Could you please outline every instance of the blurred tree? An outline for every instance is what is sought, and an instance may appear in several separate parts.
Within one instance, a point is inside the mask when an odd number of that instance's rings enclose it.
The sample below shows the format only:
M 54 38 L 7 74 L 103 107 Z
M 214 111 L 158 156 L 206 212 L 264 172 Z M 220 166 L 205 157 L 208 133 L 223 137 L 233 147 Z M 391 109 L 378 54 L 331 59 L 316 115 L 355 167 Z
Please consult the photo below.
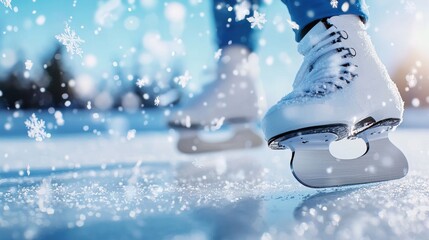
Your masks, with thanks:
M 59 108 L 66 107 L 70 106 L 77 107 L 77 101 L 75 101 L 75 95 L 70 87 L 69 82 L 73 77 L 66 69 L 65 65 L 63 61 L 62 47 L 58 44 L 53 54 L 47 62 L 46 60 L 46 66 L 45 71 L 42 77 L 42 83 L 48 83 L 45 87 L 45 91 L 49 97 L 41 98 L 39 102 L 40 107 L 54 107 Z M 66 101 L 69 101 L 69 105 L 66 106 Z
M 75 100 L 75 96 L 68 83 L 72 78 L 70 74 L 67 71 L 62 59 L 62 48 L 58 43 L 54 52 L 45 63 L 44 73 L 34 79 L 25 68 L 23 54 L 20 54 L 19 60 L 16 63 L 11 69 L 5 80 L 0 81 L 0 90 L 3 94 L 0 98 L 0 108 L 17 109 L 45 109 L 51 107 L 58 108 L 69 107 L 79 107 Z M 67 105 L 66 101 L 70 101 Z

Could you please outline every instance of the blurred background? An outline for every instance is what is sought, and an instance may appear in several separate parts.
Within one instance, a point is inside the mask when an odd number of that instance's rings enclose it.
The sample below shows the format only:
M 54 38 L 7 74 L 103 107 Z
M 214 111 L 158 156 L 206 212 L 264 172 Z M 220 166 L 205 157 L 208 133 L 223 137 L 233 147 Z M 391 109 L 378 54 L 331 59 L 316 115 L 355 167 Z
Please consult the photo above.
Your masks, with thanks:
M 214 40 L 215 32 L 211 9 L 211 0 L 179 0 L 167 1 L 145 0 L 99 0 L 95 1 L 67 0 L 50 1 L 46 0 L 20 0 L 0 3 L 0 133 L 4 134 L 14 129 L 11 118 L 17 118 L 23 110 L 49 115 L 59 112 L 64 114 L 72 111 L 125 112 L 145 115 L 149 112 L 159 112 L 154 121 L 169 113 L 168 109 L 188 100 L 200 92 L 203 85 L 214 79 L 216 63 L 214 54 L 218 51 Z M 378 53 L 398 87 L 408 109 L 423 109 L 429 106 L 429 28 L 428 23 L 429 6 L 425 0 L 408 1 L 368 0 L 370 15 L 368 29 Z M 294 78 L 302 59 L 296 50 L 297 45 L 289 21 L 290 17 L 285 6 L 278 0 L 266 0 L 261 12 L 266 14 L 267 23 L 259 32 L 258 51 L 260 67 L 260 82 L 268 107 L 290 91 Z M 81 52 L 70 53 L 57 37 L 65 33 L 67 29 L 81 39 Z M 177 79 L 181 76 L 187 76 L 187 84 L 182 84 Z M 426 119 L 424 113 L 416 113 L 414 119 Z

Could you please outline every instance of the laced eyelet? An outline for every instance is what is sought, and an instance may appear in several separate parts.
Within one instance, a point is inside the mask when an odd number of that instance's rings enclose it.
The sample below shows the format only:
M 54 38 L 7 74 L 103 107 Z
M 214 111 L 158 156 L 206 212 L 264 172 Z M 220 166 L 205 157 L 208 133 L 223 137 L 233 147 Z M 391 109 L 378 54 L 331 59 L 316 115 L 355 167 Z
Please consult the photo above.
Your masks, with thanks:
M 347 48 L 348 52 L 349 53 L 345 55 L 352 57 L 355 57 L 357 53 L 355 49 L 353 48 Z
M 335 32 L 334 31 L 334 35 L 337 34 L 339 35 L 336 39 L 332 41 L 332 44 L 339 43 L 337 42 L 342 42 L 343 38 L 345 40 L 349 38 L 347 37 L 349 37 L 347 32 L 343 30 Z
M 343 30 L 339 31 L 336 32 L 341 36 L 339 38 L 345 39 L 349 39 L 347 38 L 349 37 L 347 32 Z

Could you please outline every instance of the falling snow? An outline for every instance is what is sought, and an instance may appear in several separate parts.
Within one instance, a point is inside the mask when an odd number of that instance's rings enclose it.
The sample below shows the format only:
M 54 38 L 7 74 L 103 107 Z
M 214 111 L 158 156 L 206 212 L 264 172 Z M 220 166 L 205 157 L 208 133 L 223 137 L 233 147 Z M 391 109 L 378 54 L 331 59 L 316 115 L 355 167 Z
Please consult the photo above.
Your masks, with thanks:
M 234 8 L 234 9 L 236 16 L 236 21 L 240 21 L 246 18 L 246 16 L 250 14 L 250 7 L 251 7 L 250 3 L 246 0 L 240 3 L 235 5 Z
M 221 238 L 248 239 L 425 239 L 429 232 L 429 178 L 427 129 L 415 131 L 402 125 L 392 138 L 407 155 L 414 169 L 405 179 L 354 187 L 312 190 L 304 187 L 294 180 L 289 168 L 290 152 L 280 153 L 261 148 L 188 155 L 177 152 L 179 132 L 166 126 L 166 118 L 173 116 L 177 106 L 165 102 L 167 88 L 173 88 L 181 105 L 183 98 L 197 99 L 194 92 L 204 80 L 200 75 L 219 76 L 212 69 L 216 61 L 228 62 L 229 58 L 213 45 L 207 46 L 216 34 L 212 17 L 208 11 L 211 1 L 195 0 L 184 1 L 128 0 L 104 0 L 86 7 L 84 1 L 73 0 L 51 13 L 34 0 L 15 17 L 7 14 L 18 9 L 11 0 L 0 0 L 5 17 L 0 60 L 1 75 L 18 72 L 37 95 L 50 96 L 49 88 L 43 85 L 46 73 L 55 65 L 48 58 L 58 40 L 70 55 L 83 56 L 83 60 L 63 57 L 65 82 L 58 98 L 73 103 L 67 111 L 62 106 L 27 110 L 24 104 L 18 101 L 0 112 L 0 218 L 1 239 L 29 239 L 82 237 L 86 238 L 139 239 L 143 238 L 200 239 Z M 262 78 L 290 79 L 290 71 L 278 72 L 297 66 L 301 60 L 292 48 L 293 37 L 282 33 L 290 27 L 295 30 L 301 29 L 296 22 L 286 19 L 286 10 L 280 1 L 264 0 L 270 22 L 267 26 L 266 14 L 251 9 L 254 0 L 237 0 L 231 5 L 222 4 L 238 21 L 255 29 L 266 29 L 265 38 L 256 38 L 254 43 L 265 51 L 260 60 Z M 387 5 L 374 2 L 381 15 L 375 36 L 378 41 L 390 33 L 381 28 L 395 17 L 406 26 L 413 26 L 415 33 L 406 35 L 425 43 L 420 26 L 427 17 L 422 1 L 403 0 Z M 230 126 L 226 126 L 228 110 L 206 119 L 203 135 L 208 142 L 220 142 L 230 135 Z M 409 72 L 405 69 L 398 78 L 410 92 L 419 90 L 426 79 L 423 70 L 425 66 Z M 420 110 L 429 104 L 429 97 L 425 94 L 409 98 L 410 110 Z M 192 131 L 191 117 L 184 111 L 177 122 Z M 279 96 L 285 91 L 266 81 L 268 93 Z M 21 53 L 12 36 L 22 36 L 26 51 Z M 327 8 L 338 9 L 339 0 L 330 0 L 323 3 Z M 237 96 L 238 90 L 249 86 L 238 82 L 229 90 Z M 15 92 L 1 88 L 0 103 Z M 383 53 L 395 53 L 389 44 L 380 44 Z M 284 41 L 273 41 L 281 35 L 290 38 L 286 49 Z M 411 117 L 424 123 L 428 119 L 422 114 Z M 63 25 L 63 21 L 67 21 L 63 34 L 53 28 Z M 41 38 L 33 43 L 20 34 Z M 198 101 L 211 111 L 213 106 L 211 102 Z M 78 107 L 73 95 L 82 95 Z M 320 170 L 335 174 L 335 167 Z M 351 5 L 341 3 L 340 7 L 347 11 Z M 154 21 L 159 23 L 153 28 L 144 28 Z M 402 43 L 388 36 L 397 47 Z M 103 226 L 109 227 L 108 233 L 102 231 Z M 86 14 L 85 21 L 80 14 L 83 10 Z M 45 141 L 52 133 L 55 139 Z M 54 9 L 56 0 L 48 7 Z M 199 120 L 192 115 L 192 123 Z M 42 35 L 53 30 L 55 34 Z M 29 50 L 36 49 L 40 56 Z M 241 68 L 233 73 L 242 74 Z M 199 81 L 193 82 L 190 74 Z M 161 109 L 152 106 L 169 106 Z M 35 42 L 45 42 L 40 47 Z M 64 16 L 69 19 L 53 18 Z M 228 23 L 234 24 L 234 17 Z
M 135 138 L 136 134 L 136 130 L 134 129 L 132 129 L 128 131 L 127 134 L 127 140 L 131 140 Z
M 154 100 L 154 104 L 155 106 L 159 106 L 160 104 L 160 98 L 158 95 Z
M 408 86 L 411 88 L 415 88 L 413 87 L 417 86 L 418 81 L 415 75 L 416 74 L 411 73 L 409 74 L 407 74 L 405 78 Z
M 189 73 L 187 70 L 184 75 L 176 77 L 174 80 L 174 82 L 181 86 L 183 88 L 185 88 L 188 83 L 192 78 L 189 74 Z
M 12 9 L 11 2 L 13 0 L 0 0 L 0 4 L 1 3 L 6 7 Z
M 26 70 L 31 70 L 33 66 L 33 62 L 30 60 L 26 60 L 25 62 L 25 66 Z
M 265 14 L 263 13 L 259 13 L 259 12 L 255 10 L 253 16 L 246 19 L 251 23 L 251 28 L 253 28 L 257 27 L 258 29 L 262 29 L 264 24 L 268 21 L 265 18 Z
M 214 55 L 214 59 L 217 60 L 219 60 L 222 54 L 222 49 L 218 49 L 215 53 Z
M 288 19 L 287 21 L 289 25 L 290 25 L 292 29 L 299 30 L 299 25 L 295 22 L 291 20 Z
M 406 12 L 412 14 L 413 12 L 414 14 L 416 10 L 416 6 L 414 2 L 410 1 L 406 1 L 405 3 L 405 7 L 404 7 Z
M 220 129 L 224 123 L 225 119 L 225 117 L 219 117 L 221 118 L 216 118 L 211 121 L 210 129 L 211 131 L 215 131 Z
M 75 54 L 80 56 L 81 58 L 83 53 L 83 52 L 80 45 L 86 41 L 83 40 L 78 36 L 77 35 L 73 29 L 72 31 L 70 27 L 67 22 L 63 33 L 55 36 L 56 39 L 66 47 L 67 52 L 68 52 L 73 55 Z
M 136 85 L 140 88 L 141 88 L 147 85 L 148 83 L 149 85 L 149 78 L 145 76 L 145 77 L 138 79 L 137 78 Z
M 40 119 L 39 121 L 38 119 L 34 113 L 33 113 L 29 119 L 25 121 L 25 126 L 27 127 L 28 131 L 27 130 L 28 136 L 28 137 L 32 138 L 39 142 L 43 141 L 46 138 L 50 138 L 51 136 L 50 134 L 45 132 L 45 124 L 44 120 Z

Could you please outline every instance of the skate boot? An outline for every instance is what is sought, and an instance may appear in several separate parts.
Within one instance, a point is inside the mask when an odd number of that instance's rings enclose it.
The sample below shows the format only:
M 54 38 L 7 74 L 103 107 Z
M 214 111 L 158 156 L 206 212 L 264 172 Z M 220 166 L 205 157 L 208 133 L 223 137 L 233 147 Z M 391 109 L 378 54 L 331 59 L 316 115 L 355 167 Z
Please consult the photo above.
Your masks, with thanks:
M 168 120 L 170 126 L 179 130 L 178 150 L 184 153 L 200 153 L 225 150 L 229 149 L 246 148 L 260 146 L 263 142 L 261 137 L 256 131 L 254 126 L 260 113 L 258 106 L 258 96 L 255 85 L 257 62 L 256 57 L 245 48 L 237 45 L 233 45 L 223 50 L 222 56 L 219 60 L 217 72 L 217 80 L 206 86 L 204 92 L 193 99 L 188 105 L 177 110 L 171 113 Z
M 269 146 L 273 149 L 291 149 L 292 153 L 291 166 L 294 176 L 303 184 L 310 187 L 328 187 L 375 182 L 401 178 L 406 175 L 408 168 L 407 160 L 401 151 L 388 140 L 388 133 L 401 123 L 403 111 L 403 102 L 395 85 L 390 78 L 384 66 L 379 59 L 360 19 L 353 15 L 343 15 L 322 20 L 310 30 L 298 45 L 298 51 L 304 55 L 304 60 L 293 85 L 293 91 L 284 97 L 267 112 L 262 122 L 262 127 Z M 366 143 L 366 153 L 355 159 L 340 159 L 333 157 L 329 150 L 330 143 L 345 138 L 362 138 Z

